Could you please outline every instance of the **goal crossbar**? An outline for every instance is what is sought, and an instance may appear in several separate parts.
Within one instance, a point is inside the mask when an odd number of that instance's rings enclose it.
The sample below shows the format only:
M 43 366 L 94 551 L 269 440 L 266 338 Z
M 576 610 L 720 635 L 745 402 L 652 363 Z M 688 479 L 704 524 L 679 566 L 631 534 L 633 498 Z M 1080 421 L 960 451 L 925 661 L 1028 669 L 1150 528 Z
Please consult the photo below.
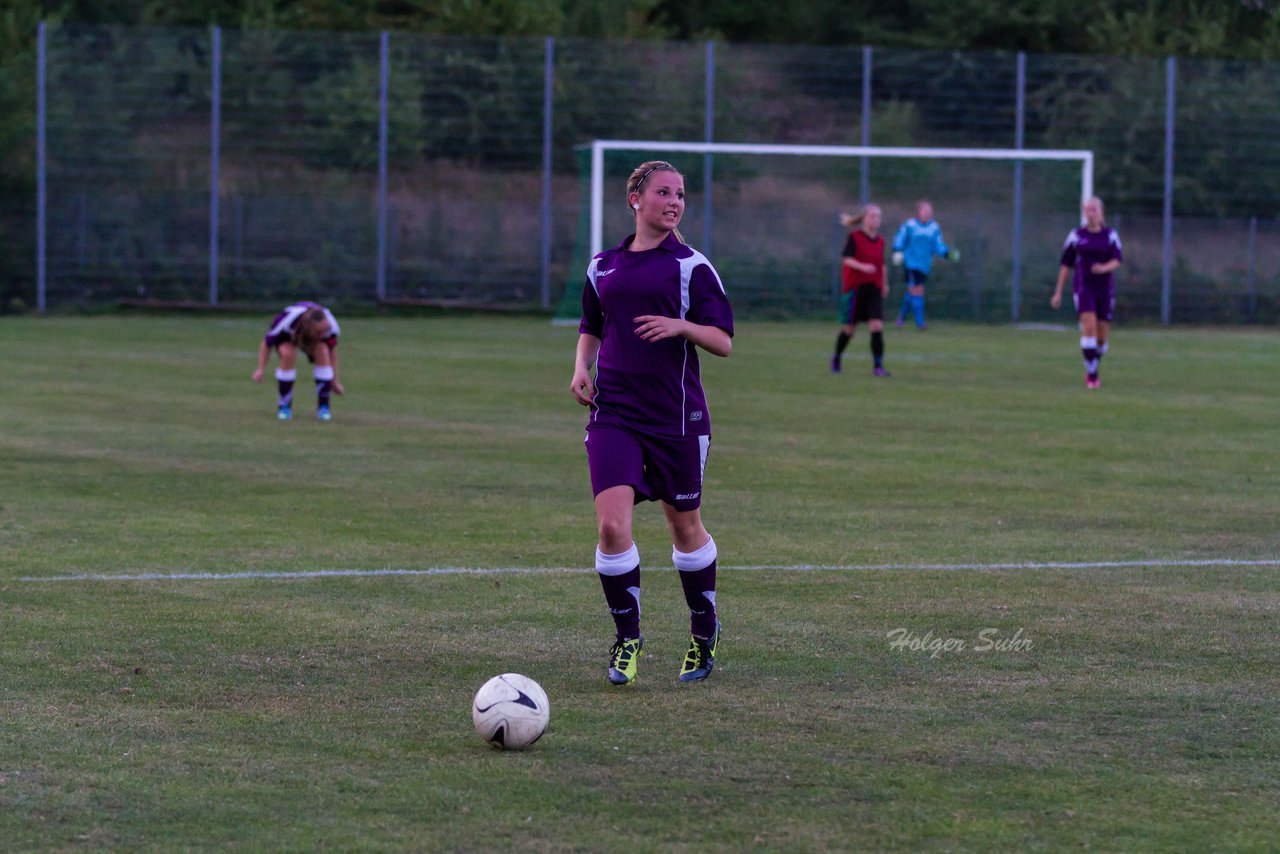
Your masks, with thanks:
M 659 141 L 653 140 L 609 140 L 597 139 L 588 144 L 591 152 L 590 213 L 590 257 L 603 250 L 604 174 L 604 153 L 611 150 L 652 151 L 709 154 L 730 154 L 800 156 L 949 159 L 1019 161 L 1077 161 L 1081 163 L 1081 203 L 1093 195 L 1094 156 L 1092 150 L 1072 149 L 1022 149 L 854 146 Z

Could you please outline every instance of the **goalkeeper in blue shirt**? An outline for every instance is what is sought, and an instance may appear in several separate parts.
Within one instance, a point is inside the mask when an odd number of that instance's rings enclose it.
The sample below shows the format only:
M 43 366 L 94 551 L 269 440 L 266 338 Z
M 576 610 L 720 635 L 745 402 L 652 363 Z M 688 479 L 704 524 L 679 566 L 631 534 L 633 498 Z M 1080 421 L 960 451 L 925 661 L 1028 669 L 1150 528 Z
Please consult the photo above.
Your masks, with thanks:
M 918 329 L 926 329 L 924 310 L 924 284 L 930 272 L 935 255 L 955 261 L 959 261 L 959 252 L 945 244 L 939 225 L 934 221 L 931 203 L 925 199 L 917 203 L 917 215 L 906 221 L 898 230 L 892 244 L 892 259 L 894 264 L 903 266 L 906 289 L 896 323 L 899 327 L 904 324 L 908 311 L 912 314 Z

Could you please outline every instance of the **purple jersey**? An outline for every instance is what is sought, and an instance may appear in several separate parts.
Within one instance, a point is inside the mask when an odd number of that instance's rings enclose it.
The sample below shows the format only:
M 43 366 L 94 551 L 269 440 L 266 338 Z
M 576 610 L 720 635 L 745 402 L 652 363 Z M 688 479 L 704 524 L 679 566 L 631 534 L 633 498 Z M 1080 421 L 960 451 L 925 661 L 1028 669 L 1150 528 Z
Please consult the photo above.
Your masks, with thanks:
M 1093 294 L 1110 294 L 1113 284 L 1113 273 L 1095 274 L 1091 272 L 1092 265 L 1117 260 L 1123 260 L 1121 241 L 1117 232 L 1105 226 L 1093 233 L 1083 225 L 1072 230 L 1065 241 L 1060 264 L 1064 267 L 1074 267 L 1073 291 L 1077 294 L 1087 291 Z
M 686 319 L 695 324 L 719 327 L 731 336 L 734 332 L 732 310 L 718 275 L 706 257 L 670 235 L 655 249 L 635 252 L 627 250 L 635 235 L 630 236 L 618 246 L 600 253 L 590 262 L 583 294 L 580 333 L 594 335 L 602 341 L 596 364 L 596 393 L 591 406 L 591 423 L 623 425 L 648 434 L 663 436 L 710 435 L 710 420 L 700 374 L 697 347 L 681 336 L 648 343 L 635 334 L 637 316 L 652 315 Z
M 314 302 L 305 301 L 292 304 L 275 316 L 265 337 L 267 345 L 272 348 L 277 347 L 282 343 L 292 343 L 299 319 L 308 311 L 318 308 L 324 312 L 330 325 L 330 335 L 325 341 L 332 346 L 336 345 L 340 330 L 337 321 L 328 309 Z

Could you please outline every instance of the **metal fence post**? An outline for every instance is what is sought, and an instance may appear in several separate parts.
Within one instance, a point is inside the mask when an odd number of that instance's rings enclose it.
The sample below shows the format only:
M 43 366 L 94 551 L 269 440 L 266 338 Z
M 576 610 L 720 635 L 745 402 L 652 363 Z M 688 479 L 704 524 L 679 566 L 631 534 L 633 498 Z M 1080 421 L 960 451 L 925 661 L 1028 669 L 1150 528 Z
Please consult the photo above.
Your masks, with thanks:
M 714 142 L 715 76 L 715 41 L 707 41 L 705 47 L 705 78 L 704 83 L 705 93 L 704 138 L 706 142 Z M 713 157 L 709 152 L 704 157 L 703 210 L 703 235 L 701 251 L 708 256 L 712 251 L 712 230 L 713 210 L 712 193 L 713 183 L 712 179 Z
M 234 256 L 235 260 L 234 269 L 234 275 L 236 279 L 243 280 L 244 274 L 244 198 L 243 194 L 237 194 L 234 199 L 233 214 L 233 220 Z
M 87 194 L 81 190 L 77 195 L 76 228 L 76 237 L 75 250 L 77 273 L 83 272 L 86 263 L 87 243 Z
M 380 301 L 385 301 L 387 294 L 387 251 L 388 155 L 388 101 L 389 79 L 389 31 L 380 32 L 380 53 L 378 151 L 377 221 L 376 298 Z
M 1161 290 L 1161 320 L 1163 325 L 1169 325 L 1171 321 L 1171 294 L 1174 162 L 1176 58 L 1168 57 L 1166 63 L 1166 110 L 1163 219 L 1162 281 Z
M 860 144 L 865 147 L 870 145 L 871 109 L 872 91 L 871 87 L 872 71 L 872 47 L 865 44 L 862 49 L 862 74 L 861 133 Z M 860 202 L 865 205 L 869 199 L 869 158 L 863 157 L 860 164 Z
M 44 313 L 46 309 L 46 253 L 47 201 L 46 120 L 47 116 L 46 88 L 47 26 L 43 20 L 38 24 L 37 37 L 37 70 L 36 161 L 36 304 L 38 313 Z
M 552 195 L 553 93 L 555 40 L 551 35 L 545 38 L 543 128 L 541 223 L 541 248 L 540 252 L 541 280 L 540 304 L 543 309 L 549 309 L 551 301 L 550 290 L 551 227 L 552 219 L 551 201 Z
M 974 230 L 975 238 L 974 242 L 971 283 L 972 282 L 971 292 L 973 315 L 973 320 L 979 323 L 982 319 L 982 295 L 981 290 L 983 279 L 982 274 L 983 218 L 980 211 L 975 215 Z
M 838 302 L 842 292 L 843 278 L 843 257 L 837 254 L 834 259 L 832 286 L 832 297 Z M 834 235 L 831 242 L 833 246 L 842 246 L 849 235 L 840 221 L 841 212 L 838 208 L 834 213 L 832 220 L 834 224 Z
M 220 150 L 221 96 L 221 28 L 215 25 L 212 29 L 211 68 L 211 130 L 209 224 L 209 277 L 208 300 L 211 305 L 218 305 L 219 218 Z
M 1015 323 L 1020 320 L 1021 287 L 1023 206 L 1023 176 L 1024 162 L 1020 159 L 1015 161 L 1014 169 L 1011 288 L 1011 321 Z M 1025 101 L 1026 79 L 1026 53 L 1020 50 L 1017 55 L 1016 68 L 1016 111 L 1014 148 L 1023 150 L 1025 143 Z
M 1254 214 L 1249 220 L 1248 241 L 1248 271 L 1247 275 L 1248 313 L 1249 322 L 1256 322 L 1257 304 L 1257 254 L 1258 218 Z

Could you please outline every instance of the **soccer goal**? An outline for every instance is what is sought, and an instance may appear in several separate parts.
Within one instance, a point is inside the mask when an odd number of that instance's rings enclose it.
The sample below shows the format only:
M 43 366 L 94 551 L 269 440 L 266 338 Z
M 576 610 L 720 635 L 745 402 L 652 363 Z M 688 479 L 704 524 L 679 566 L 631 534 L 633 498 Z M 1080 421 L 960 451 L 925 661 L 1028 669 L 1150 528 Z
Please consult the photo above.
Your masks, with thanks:
M 630 229 L 620 188 L 635 164 L 650 159 L 670 159 L 685 175 L 690 198 L 682 230 L 689 242 L 708 253 L 741 303 L 769 315 L 820 314 L 838 285 L 838 257 L 843 234 L 835 224 L 837 209 L 856 208 L 861 183 L 886 212 L 881 231 L 890 243 L 900 222 L 913 213 L 914 199 L 931 198 L 948 242 L 962 250 L 962 265 L 939 264 L 937 280 L 957 316 L 981 319 L 1019 318 L 1020 282 L 1024 241 L 1031 261 L 1041 266 L 1054 263 L 1067 229 L 1079 221 L 1079 203 L 1093 195 L 1094 156 L 1091 150 L 850 146 L 614 140 L 599 139 L 578 148 L 581 208 L 575 254 L 556 322 L 574 322 L 586 262 L 605 247 L 606 235 L 621 237 Z M 609 192 L 618 197 L 618 204 L 608 204 Z

